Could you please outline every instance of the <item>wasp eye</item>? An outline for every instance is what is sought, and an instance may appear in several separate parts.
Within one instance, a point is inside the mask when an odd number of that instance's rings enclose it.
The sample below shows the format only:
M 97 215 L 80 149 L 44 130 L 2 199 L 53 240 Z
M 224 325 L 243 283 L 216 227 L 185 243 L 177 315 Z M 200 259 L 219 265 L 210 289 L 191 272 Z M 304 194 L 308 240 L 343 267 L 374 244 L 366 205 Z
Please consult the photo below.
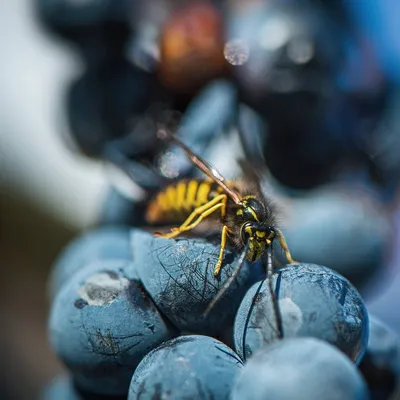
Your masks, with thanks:
M 253 231 L 252 227 L 250 223 L 247 223 L 243 225 L 241 229 L 241 239 L 244 244 L 247 243 L 247 242 L 252 235 L 253 237 Z

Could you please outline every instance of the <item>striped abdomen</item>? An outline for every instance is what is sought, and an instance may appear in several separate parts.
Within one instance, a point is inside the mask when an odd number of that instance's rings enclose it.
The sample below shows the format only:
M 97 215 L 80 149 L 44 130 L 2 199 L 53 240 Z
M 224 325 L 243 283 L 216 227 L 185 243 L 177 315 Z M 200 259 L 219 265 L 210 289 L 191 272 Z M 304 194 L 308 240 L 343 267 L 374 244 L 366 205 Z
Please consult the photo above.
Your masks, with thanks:
M 217 195 L 223 193 L 223 189 L 217 184 L 210 180 L 181 180 L 176 183 L 166 187 L 163 191 L 159 192 L 150 204 L 147 210 L 146 219 L 149 223 L 156 224 L 182 222 L 187 218 L 194 209 L 206 203 L 211 200 Z

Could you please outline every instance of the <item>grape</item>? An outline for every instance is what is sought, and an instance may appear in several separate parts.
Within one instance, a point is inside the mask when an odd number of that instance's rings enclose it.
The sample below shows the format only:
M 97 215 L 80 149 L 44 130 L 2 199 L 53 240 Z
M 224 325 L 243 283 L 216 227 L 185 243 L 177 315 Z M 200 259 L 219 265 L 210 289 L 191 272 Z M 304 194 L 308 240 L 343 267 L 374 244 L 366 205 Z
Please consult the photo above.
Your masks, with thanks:
M 235 121 L 238 106 L 237 103 L 237 93 L 235 88 L 230 82 L 220 79 L 213 81 L 204 87 L 191 101 L 188 105 L 179 123 L 179 130 L 186 145 L 193 151 L 202 156 L 213 147 L 212 144 L 215 139 L 229 128 Z M 193 164 L 182 150 L 173 146 L 170 150 L 170 158 L 168 161 L 169 168 L 179 172 L 180 177 L 190 175 L 195 175 L 204 177 L 203 173 L 198 170 L 193 168 Z
M 230 10 L 232 14 L 227 19 L 227 37 L 243 43 L 241 47 L 241 53 L 251 53 L 247 61 L 238 68 L 232 68 L 241 101 L 255 109 L 265 121 L 268 127 L 267 133 L 261 131 L 262 152 L 269 171 L 281 183 L 294 189 L 308 189 L 330 180 L 334 169 L 343 154 L 345 144 L 351 129 L 348 103 L 344 98 L 335 78 L 336 69 L 343 70 L 341 65 L 346 44 L 344 39 L 347 35 L 337 34 L 336 14 L 324 11 L 325 2 L 258 2 L 249 6 Z M 247 158 L 252 160 L 259 155 L 260 147 L 253 142 L 250 146 L 246 146 Z M 239 131 L 246 143 L 246 131 Z M 343 21 L 338 21 L 342 28 Z
M 105 200 L 102 205 L 99 218 L 97 222 L 99 226 L 108 225 L 117 225 L 142 226 L 146 225 L 145 216 L 145 212 L 148 206 L 147 202 L 134 200 L 127 197 L 116 188 L 111 186 L 108 190 Z
M 334 347 L 327 343 L 314 338 L 293 338 L 282 340 L 266 346 L 259 350 L 250 358 L 242 369 L 234 386 L 231 398 L 233 400 L 262 400 L 266 399 L 281 400 L 311 400 L 315 399 L 334 400 L 368 400 L 369 396 L 366 384 L 354 365 L 350 360 Z
M 120 138 L 132 133 L 132 124 L 134 117 L 141 116 L 155 100 L 162 98 L 163 94 L 154 76 L 136 67 L 123 58 L 105 62 L 93 68 L 89 66 L 83 74 L 72 83 L 67 94 L 67 100 L 66 104 L 68 119 L 74 141 L 85 154 L 96 157 L 102 156 L 106 144 L 113 139 Z M 143 137 L 137 138 L 133 133 L 129 139 L 137 149 L 141 147 L 138 142 L 143 141 Z M 147 136 L 154 139 L 155 132 L 148 131 Z
M 235 102 L 237 93 L 234 88 L 228 81 L 219 80 L 211 83 L 198 93 L 186 107 L 184 114 L 155 105 L 140 116 L 134 128 L 130 134 L 107 144 L 105 152 L 106 157 L 119 166 L 137 183 L 143 188 L 152 191 L 157 190 L 169 183 L 175 178 L 202 174 L 194 166 L 185 153 L 179 148 L 165 141 L 158 140 L 155 135 L 158 130 L 165 129 L 174 132 L 184 140 L 185 144 L 198 154 L 203 156 L 212 146 L 212 142 L 229 127 L 233 124 L 237 107 Z
M 219 277 L 214 277 L 213 272 L 218 259 L 220 246 L 209 243 L 202 239 L 180 239 L 176 240 L 160 238 L 156 238 L 150 234 L 137 230 L 132 232 L 132 244 L 135 255 L 135 264 L 144 286 L 162 313 L 180 330 L 212 335 L 218 335 L 233 324 L 234 316 L 241 299 L 248 287 L 259 277 L 256 266 L 245 262 L 236 280 L 223 298 L 216 304 L 207 317 L 201 318 L 204 312 L 231 274 L 236 265 L 237 256 L 227 249 L 224 256 L 224 261 Z
M 103 42 L 102 54 L 107 54 L 106 48 L 109 48 L 108 57 L 113 56 L 109 53 L 115 51 L 117 46 L 121 47 L 122 42 L 126 40 L 130 31 L 130 25 L 133 21 L 133 17 L 135 8 L 135 2 L 128 0 L 95 0 L 87 1 L 65 0 L 36 0 L 36 10 L 41 22 L 49 31 L 82 47 L 93 45 L 93 50 L 100 52 L 100 48 L 95 43 L 94 38 Z
M 96 394 L 89 393 L 81 390 L 76 387 L 71 378 L 71 377 L 63 375 L 56 378 L 46 387 L 41 397 L 41 400 L 122 400 L 126 399 L 126 396 L 103 396 Z
M 343 185 L 337 185 L 331 187 L 313 191 L 299 199 L 293 200 L 288 211 L 291 216 L 289 225 L 283 230 L 292 252 L 297 259 L 323 265 L 335 270 L 347 278 L 357 287 L 361 287 L 373 277 L 383 262 L 388 241 L 391 234 L 390 226 L 386 216 L 369 191 L 354 189 L 350 190 Z
M 130 231 L 127 227 L 123 227 L 109 226 L 90 231 L 74 239 L 62 252 L 54 264 L 50 278 L 50 291 L 52 299 L 57 294 L 61 287 L 68 279 L 85 266 L 102 261 L 111 260 L 124 260 L 128 261 L 132 260 L 132 253 L 130 245 Z
M 143 400 L 150 399 L 178 400 L 182 399 L 228 399 L 235 377 L 242 366 L 242 362 L 232 350 L 221 342 L 211 337 L 196 335 L 178 337 L 163 344 L 148 354 L 139 365 L 134 373 L 130 387 L 128 400 L 139 399 Z
M 264 156 L 262 150 L 266 138 L 264 133 L 266 129 L 266 124 L 258 113 L 249 107 L 242 105 L 239 111 L 238 122 L 241 144 L 246 155 L 248 155 L 252 165 L 256 166 L 265 164 Z
M 59 376 L 49 383 L 43 392 L 40 400 L 84 400 L 84 398 L 68 376 Z
M 184 133 L 185 143 L 190 148 L 197 153 L 202 154 L 207 143 L 216 137 L 216 134 L 225 130 L 233 124 L 236 116 L 238 106 L 237 101 L 237 92 L 234 86 L 230 82 L 223 80 L 214 80 L 202 89 L 193 99 L 189 104 L 184 113 L 180 125 L 180 131 Z
M 369 323 L 370 331 L 368 345 L 366 353 L 361 362 L 360 369 L 368 384 L 371 394 L 372 399 L 377 400 L 388 400 L 395 390 L 399 388 L 400 378 L 400 341 L 397 334 L 376 317 L 370 315 Z
M 312 264 L 298 264 L 280 269 L 273 277 L 273 285 L 282 318 L 284 338 L 310 336 L 324 340 L 336 346 L 358 364 L 366 349 L 368 337 L 368 315 L 361 296 L 347 280 L 333 271 L 325 267 Z M 235 349 L 241 357 L 247 358 L 259 348 L 276 340 L 278 336 L 275 313 L 272 306 L 270 293 L 267 284 L 263 284 L 260 292 L 256 294 L 259 283 L 256 283 L 247 293 L 243 300 L 237 313 L 234 328 L 234 337 Z
M 136 279 L 137 273 L 133 264 L 122 260 L 98 261 L 76 273 L 62 288 L 54 300 L 50 313 L 49 330 L 50 339 L 53 349 L 70 370 L 77 385 L 87 391 L 104 395 L 121 395 L 126 394 L 134 370 L 145 354 L 162 342 L 174 336 L 174 330 L 165 322 L 140 282 Z

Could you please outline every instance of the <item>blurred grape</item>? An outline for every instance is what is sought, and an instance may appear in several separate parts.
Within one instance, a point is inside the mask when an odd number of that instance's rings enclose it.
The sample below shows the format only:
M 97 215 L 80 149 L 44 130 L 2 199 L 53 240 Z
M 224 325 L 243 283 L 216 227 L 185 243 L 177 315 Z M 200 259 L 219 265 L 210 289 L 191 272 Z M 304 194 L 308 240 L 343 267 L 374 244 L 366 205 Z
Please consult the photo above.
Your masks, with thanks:
M 366 380 L 370 390 L 372 400 L 385 400 L 391 398 L 396 389 L 399 389 L 400 377 L 400 339 L 397 334 L 376 317 L 370 315 L 369 323 L 370 329 L 370 333 L 367 350 L 360 365 L 360 369 Z
M 57 377 L 51 382 L 49 384 L 42 393 L 41 400 L 122 400 L 126 398 L 125 396 L 103 396 L 96 394 L 86 392 L 77 388 L 74 384 L 70 376 L 63 375 Z
M 131 139 L 134 144 L 140 140 L 154 140 L 156 131 L 147 131 L 148 138 L 135 137 L 132 124 L 137 116 L 141 116 L 156 101 L 162 101 L 163 93 L 154 77 L 150 74 L 139 69 L 123 59 L 111 59 L 95 68 L 88 68 L 76 81 L 71 84 L 66 101 L 67 113 L 73 139 L 83 152 L 91 156 L 101 156 L 108 141 L 132 133 Z
M 106 197 L 103 202 L 97 222 L 98 226 L 108 225 L 137 226 L 141 226 L 145 224 L 144 214 L 147 207 L 147 203 L 139 200 L 138 201 L 128 197 L 122 191 L 115 187 L 112 186 L 108 189 Z
M 194 152 L 204 157 L 205 154 L 210 152 L 218 139 L 230 128 L 235 125 L 238 103 L 236 88 L 229 81 L 220 79 L 213 81 L 200 90 L 192 99 L 187 106 L 176 126 L 172 128 L 172 132 L 176 131 L 177 136 Z M 168 178 L 181 178 L 187 176 L 199 175 L 204 175 L 196 169 L 183 151 L 179 148 L 175 146 L 169 146 L 167 150 L 159 155 L 158 160 L 158 168 L 161 174 Z
M 102 62 L 121 56 L 124 50 L 124 45 L 128 38 L 135 23 L 138 2 L 129 0 L 95 0 L 87 1 L 65 0 L 35 0 L 36 11 L 40 21 L 49 31 L 76 45 L 83 55 L 87 62 L 98 65 Z
M 390 216 L 371 190 L 361 187 L 353 181 L 346 184 L 339 184 L 327 186 L 308 192 L 289 201 L 286 211 L 287 218 L 282 229 L 289 244 L 293 256 L 298 260 L 324 265 L 339 272 L 359 288 L 376 277 L 387 257 L 388 246 L 392 232 Z
M 344 138 L 349 131 L 348 122 L 348 104 L 336 82 L 335 77 L 342 67 L 340 55 L 344 52 L 345 34 L 339 28 L 344 26 L 319 3 L 304 1 L 294 2 L 254 2 L 245 7 L 237 7 L 227 16 L 227 36 L 229 40 L 242 41 L 248 48 L 249 54 L 248 61 L 239 67 L 231 67 L 238 86 L 241 100 L 255 110 L 265 121 L 267 130 L 258 134 L 264 136 L 256 141 L 263 145 L 262 149 L 263 157 L 272 175 L 283 184 L 295 188 L 307 189 L 330 180 L 335 165 L 343 155 L 345 142 Z M 259 151 L 254 145 L 245 147 L 247 157 L 253 160 Z M 246 131 L 241 131 L 245 141 Z

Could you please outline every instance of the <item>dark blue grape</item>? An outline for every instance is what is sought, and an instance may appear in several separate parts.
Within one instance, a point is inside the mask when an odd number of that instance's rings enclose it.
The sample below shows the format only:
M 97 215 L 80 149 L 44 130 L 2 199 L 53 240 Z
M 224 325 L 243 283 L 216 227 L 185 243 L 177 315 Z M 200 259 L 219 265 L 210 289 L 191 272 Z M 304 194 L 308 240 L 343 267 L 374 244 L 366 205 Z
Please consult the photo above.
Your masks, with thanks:
M 141 281 L 159 309 L 176 326 L 181 330 L 186 331 L 212 335 L 220 334 L 233 324 L 234 316 L 242 297 L 246 291 L 259 275 L 256 266 L 245 262 L 236 280 L 228 291 L 204 319 L 202 316 L 207 307 L 214 298 L 231 274 L 236 265 L 236 255 L 229 250 L 225 252 L 223 265 L 219 277 L 214 277 L 213 272 L 218 259 L 220 247 L 218 239 L 217 244 L 212 244 L 203 239 L 181 239 L 177 240 L 157 238 L 150 234 L 136 229 L 132 235 L 133 251 L 135 255 L 134 259 Z
M 85 51 L 90 51 L 89 48 L 99 54 L 103 53 L 102 57 L 107 56 L 111 58 L 117 53 L 122 53 L 122 45 L 127 39 L 131 30 L 131 26 L 134 19 L 136 2 L 128 0 L 96 0 L 78 4 L 75 0 L 36 0 L 36 8 L 37 14 L 42 24 L 51 32 L 78 45 Z M 102 42 L 103 48 L 100 47 Z
M 366 349 L 368 337 L 368 315 L 361 296 L 348 280 L 328 268 L 312 264 L 299 264 L 283 268 L 274 274 L 273 281 L 274 293 L 277 299 L 282 320 L 284 338 L 309 336 L 324 340 L 336 346 L 354 361 L 359 362 Z M 260 292 L 256 294 L 260 283 L 256 283 L 246 294 L 237 313 L 234 329 L 234 338 L 235 348 L 239 355 L 247 358 L 259 348 L 278 339 L 278 333 L 275 313 L 272 305 L 270 292 L 265 282 L 261 288 Z
M 388 241 L 391 234 L 390 226 L 386 216 L 382 211 L 380 206 L 369 192 L 360 188 L 349 190 L 344 185 L 314 191 L 307 194 L 301 198 L 291 201 L 288 211 L 290 218 L 284 232 L 292 253 L 296 259 L 326 266 L 338 272 L 347 278 L 358 287 L 362 286 L 372 278 L 383 262 Z
M 245 153 L 256 168 L 259 165 L 265 166 L 264 156 L 262 150 L 266 137 L 265 132 L 267 128 L 266 123 L 259 114 L 255 112 L 252 108 L 242 105 L 241 105 L 238 118 L 238 129 L 242 146 Z
M 138 271 L 141 281 L 159 309 L 180 330 L 218 336 L 233 324 L 234 316 L 242 298 L 246 291 L 260 276 L 256 264 L 244 263 L 240 273 L 227 292 L 215 306 L 207 316 L 203 318 L 203 313 L 232 273 L 237 264 L 237 257 L 234 253 L 227 249 L 225 253 L 223 265 L 219 277 L 214 277 L 214 269 L 217 262 L 220 248 L 219 240 L 214 244 L 208 242 L 204 239 L 180 239 L 176 240 L 157 238 L 150 234 L 142 231 L 137 230 L 132 233 L 132 243 L 135 256 L 134 261 Z
M 397 111 L 400 103 L 400 92 L 397 90 L 392 93 L 390 98 L 385 97 L 385 109 L 381 116 L 378 127 L 373 134 L 365 135 L 361 138 L 365 151 L 376 169 L 379 177 L 386 186 L 386 190 L 385 194 L 387 200 L 394 200 L 396 195 L 396 188 L 398 187 L 400 178 L 400 138 L 397 134 L 400 121 L 399 115 Z
M 108 260 L 124 260 L 128 261 L 132 260 L 132 251 L 130 245 L 130 230 L 126 227 L 114 227 L 110 226 L 87 232 L 73 240 L 63 251 L 59 256 L 53 267 L 50 279 L 50 289 L 51 297 L 54 297 L 58 292 L 63 284 L 76 272 L 86 266 Z
M 49 383 L 43 392 L 41 396 L 41 400 L 85 400 L 74 385 L 70 377 L 66 376 L 59 376 Z
M 196 95 L 187 106 L 183 114 L 156 104 L 149 108 L 140 118 L 130 134 L 108 144 L 105 150 L 105 156 L 115 164 L 122 168 L 131 178 L 143 188 L 152 191 L 168 184 L 171 178 L 180 178 L 190 175 L 201 174 L 181 149 L 165 141 L 157 140 L 155 133 L 161 128 L 176 132 L 191 150 L 202 156 L 212 147 L 212 143 L 221 134 L 234 123 L 235 116 L 237 95 L 234 87 L 228 81 L 218 80 L 211 83 Z
M 233 84 L 224 80 L 214 80 L 197 94 L 189 104 L 184 113 L 179 126 L 179 130 L 185 143 L 190 149 L 198 154 L 203 154 L 208 148 L 213 140 L 221 133 L 234 124 L 236 117 L 238 106 L 237 92 Z M 180 163 L 175 167 L 183 171 L 186 163 L 186 171 L 193 164 L 180 149 L 176 148 L 172 150 L 180 157 L 176 162 Z M 197 169 L 197 173 L 201 174 Z
M 117 59 L 86 70 L 82 76 L 72 83 L 67 94 L 66 104 L 67 114 L 72 136 L 74 141 L 84 153 L 90 156 L 101 156 L 108 141 L 123 137 L 127 134 L 131 134 L 128 141 L 138 150 L 142 145 L 146 137 L 154 143 L 156 131 L 149 129 L 145 138 L 140 137 L 133 132 L 134 126 L 134 118 L 142 116 L 155 100 L 161 101 L 163 95 L 155 77 L 136 67 L 124 59 Z
M 338 34 L 338 29 L 344 28 L 341 20 L 338 25 L 333 13 L 325 11 L 323 2 L 259 2 L 251 6 L 232 9 L 233 15 L 227 21 L 227 36 L 231 39 L 242 40 L 250 56 L 244 64 L 233 69 L 241 99 L 257 111 L 265 119 L 269 132 L 260 132 L 263 137 L 259 142 L 269 170 L 274 177 L 287 186 L 298 189 L 307 189 L 330 180 L 335 166 L 343 155 L 344 139 L 350 130 L 348 105 L 343 97 L 334 75 L 337 68 L 341 71 L 347 35 Z M 247 158 L 253 160 L 261 149 L 253 144 L 245 147 Z M 280 31 L 282 35 L 266 34 L 270 32 Z M 245 131 L 239 131 L 243 136 L 247 135 Z
M 97 222 L 99 226 L 109 225 L 136 226 L 143 226 L 146 224 L 145 217 L 145 212 L 148 207 L 148 202 L 129 198 L 116 187 L 111 186 L 102 205 Z
M 371 394 L 372 400 L 385 400 L 391 398 L 392 394 L 400 387 L 400 341 L 399 337 L 396 333 L 374 316 L 370 316 L 369 322 L 370 332 L 368 346 L 360 365 L 360 369 L 368 384 Z
M 221 342 L 213 338 L 205 336 L 192 335 L 179 337 L 163 344 L 148 354 L 138 366 L 133 376 L 129 391 L 129 400 L 139 399 L 143 400 L 160 399 L 170 400 L 199 399 L 228 399 L 234 380 L 242 365 L 240 358 L 228 347 Z
M 211 148 L 214 140 L 234 124 L 236 117 L 238 104 L 237 101 L 237 92 L 234 86 L 230 82 L 223 80 L 215 80 L 203 88 L 190 102 L 183 113 L 177 129 L 178 133 L 186 145 L 193 151 L 198 154 L 203 156 Z M 193 168 L 193 164 L 182 150 L 176 146 L 172 146 L 167 152 L 168 158 L 168 167 L 175 171 L 179 171 L 180 177 L 188 175 L 196 175 L 205 176 L 197 169 Z M 161 155 L 161 160 L 167 155 Z
M 236 117 L 237 109 L 238 96 L 236 88 L 231 82 L 224 80 L 214 80 L 198 93 L 189 104 L 184 113 L 181 124 L 181 129 L 185 136 L 188 135 L 194 144 L 198 141 L 215 137 L 215 134 L 227 128 L 234 123 Z
M 174 333 L 163 319 L 152 301 L 137 278 L 137 273 L 131 262 L 118 260 L 106 260 L 97 262 L 77 273 L 64 285 L 54 300 L 50 313 L 49 330 L 50 339 L 53 349 L 70 370 L 78 387 L 91 392 L 104 395 L 121 395 L 126 394 L 134 370 L 145 354 L 162 342 L 172 337 Z
M 323 341 L 313 338 L 293 338 L 279 341 L 264 347 L 256 352 L 248 361 L 241 371 L 233 389 L 231 400 L 263 400 L 267 399 L 280 400 L 312 400 L 316 399 L 333 400 L 368 400 L 369 396 L 367 387 L 362 377 L 353 363 L 344 355 L 334 347 Z

